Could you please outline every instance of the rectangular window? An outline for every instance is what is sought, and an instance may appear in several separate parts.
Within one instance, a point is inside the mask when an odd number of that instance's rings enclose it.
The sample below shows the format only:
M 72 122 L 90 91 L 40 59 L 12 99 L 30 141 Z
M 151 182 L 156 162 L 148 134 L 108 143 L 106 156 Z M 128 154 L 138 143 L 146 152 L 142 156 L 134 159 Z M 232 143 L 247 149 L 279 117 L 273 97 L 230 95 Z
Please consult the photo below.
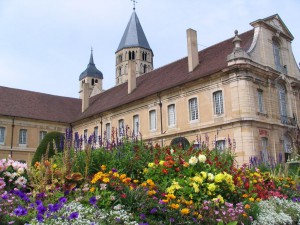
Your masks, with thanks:
M 175 126 L 176 122 L 176 115 L 175 108 L 175 104 L 172 104 L 168 106 L 168 126 Z
M 190 121 L 193 121 L 198 119 L 198 109 L 197 98 L 193 98 L 189 100 L 189 115 Z
M 40 131 L 39 136 L 39 140 L 41 144 L 42 139 L 43 140 L 47 133 L 47 131 Z
M 217 141 L 216 142 L 216 146 L 217 150 L 222 151 L 225 149 L 225 140 L 219 140 Z
M 261 152 L 262 161 L 264 162 L 268 162 L 269 155 L 268 154 L 268 138 L 264 137 L 262 137 L 261 140 L 262 151 Z
M 264 111 L 264 106 L 263 95 L 263 91 L 262 90 L 258 90 L 257 92 L 258 96 L 258 109 L 260 113 L 263 113 Z
M 118 123 L 119 131 L 119 136 L 124 136 L 125 134 L 124 119 L 120 119 Z
M 27 143 L 27 130 L 25 129 L 20 129 L 19 134 L 19 144 L 22 145 L 26 145 Z
M 98 134 L 99 130 L 98 132 L 98 126 L 94 127 L 94 141 L 95 139 L 97 144 L 98 143 L 98 139 L 99 133 Z
M 224 110 L 223 109 L 223 100 L 222 91 L 218 91 L 213 93 L 214 107 L 215 114 L 218 115 L 223 114 Z
M 139 133 L 139 117 L 140 116 L 137 115 L 133 116 L 133 133 L 134 135 L 138 135 Z
M 149 111 L 149 120 L 150 130 L 156 130 L 156 110 L 153 110 Z
M 106 139 L 109 140 L 111 139 L 111 130 L 110 123 L 107 123 L 106 126 Z
M 84 132 L 84 139 L 87 140 L 88 138 L 88 129 L 85 129 Z
M 4 144 L 5 136 L 5 127 L 0 127 L 0 144 Z

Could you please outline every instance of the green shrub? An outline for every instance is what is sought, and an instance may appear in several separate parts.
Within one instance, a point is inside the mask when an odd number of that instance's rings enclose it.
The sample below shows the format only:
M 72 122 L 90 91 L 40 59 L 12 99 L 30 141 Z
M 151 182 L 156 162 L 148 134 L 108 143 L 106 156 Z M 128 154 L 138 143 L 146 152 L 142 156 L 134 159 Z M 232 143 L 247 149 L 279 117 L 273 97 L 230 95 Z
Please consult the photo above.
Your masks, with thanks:
M 50 144 L 49 147 L 48 158 L 52 157 L 55 153 L 53 146 L 53 140 L 55 141 L 57 150 L 60 151 L 62 150 L 60 146 L 60 142 L 64 140 L 60 140 L 63 138 L 63 134 L 59 132 L 54 132 L 56 131 L 47 133 L 43 140 L 41 142 L 36 151 L 32 160 L 32 165 L 33 167 L 35 163 L 41 161 L 42 157 L 46 152 L 48 144 L 48 143 Z

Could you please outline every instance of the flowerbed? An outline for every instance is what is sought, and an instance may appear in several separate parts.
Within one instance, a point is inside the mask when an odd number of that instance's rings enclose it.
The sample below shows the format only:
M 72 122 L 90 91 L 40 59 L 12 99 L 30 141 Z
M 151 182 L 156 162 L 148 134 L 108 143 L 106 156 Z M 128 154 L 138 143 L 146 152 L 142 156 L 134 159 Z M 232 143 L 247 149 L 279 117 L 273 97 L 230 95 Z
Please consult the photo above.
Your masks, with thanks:
M 234 163 L 234 154 L 230 149 L 222 152 L 207 149 L 204 145 L 200 148 L 191 148 L 185 151 L 179 147 L 173 149 L 169 147 L 149 146 L 136 142 L 123 144 L 122 149 L 117 147 L 111 150 L 101 149 L 93 150 L 88 146 L 85 151 L 75 151 L 71 148 L 66 148 L 63 153 L 58 153 L 51 158 L 44 157 L 41 161 L 29 168 L 24 164 L 14 161 L 9 158 L 0 160 L 0 224 L 137 224 L 142 225 L 153 224 L 288 224 L 292 222 L 296 223 L 300 221 L 299 205 L 300 198 L 298 177 L 292 177 L 275 175 L 272 171 L 262 172 L 258 168 L 250 169 L 247 165 L 237 168 Z M 276 218 L 272 216 L 273 220 L 268 220 L 265 215 L 280 212 Z

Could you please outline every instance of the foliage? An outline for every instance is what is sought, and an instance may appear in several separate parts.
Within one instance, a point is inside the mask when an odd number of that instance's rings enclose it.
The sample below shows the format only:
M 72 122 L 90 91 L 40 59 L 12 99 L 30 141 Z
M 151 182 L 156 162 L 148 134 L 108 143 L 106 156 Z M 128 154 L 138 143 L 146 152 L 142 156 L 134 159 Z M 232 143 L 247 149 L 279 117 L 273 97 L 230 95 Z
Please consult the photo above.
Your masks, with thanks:
M 145 144 L 140 141 L 127 139 L 113 147 L 95 149 L 91 137 L 84 145 L 84 150 L 72 149 L 72 134 L 70 129 L 66 134 L 64 151 L 57 153 L 49 159 L 47 153 L 28 170 L 25 165 L 17 163 L 10 159 L 0 160 L 0 220 L 12 224 L 38 224 L 42 222 L 49 224 L 134 224 L 142 225 L 162 224 L 207 224 L 228 225 L 260 223 L 261 217 L 265 212 L 265 204 L 271 205 L 274 197 L 278 198 L 275 209 L 277 213 L 283 212 L 288 221 L 298 222 L 299 218 L 297 211 L 300 203 L 299 182 L 297 176 L 290 177 L 279 169 L 263 171 L 257 168 L 248 166 L 236 167 L 234 152 L 230 149 L 220 151 L 216 149 L 210 150 L 203 144 L 185 149 L 181 146 L 163 148 L 157 145 Z M 19 187 L 14 178 L 22 175 L 11 176 L 19 171 L 28 181 Z M 26 168 L 22 171 L 20 167 Z
M 39 145 L 33 157 L 31 164 L 33 167 L 36 162 L 40 162 L 41 161 L 43 156 L 47 159 L 52 157 L 55 153 L 55 148 L 59 150 L 57 151 L 61 151 L 63 148 L 60 143 L 63 142 L 63 137 L 62 133 L 54 131 L 55 132 L 50 132 L 46 134 L 44 138 Z M 45 156 L 46 152 L 48 152 L 49 153 Z M 54 145 L 55 143 L 55 147 Z M 48 147 L 48 151 L 47 149 Z

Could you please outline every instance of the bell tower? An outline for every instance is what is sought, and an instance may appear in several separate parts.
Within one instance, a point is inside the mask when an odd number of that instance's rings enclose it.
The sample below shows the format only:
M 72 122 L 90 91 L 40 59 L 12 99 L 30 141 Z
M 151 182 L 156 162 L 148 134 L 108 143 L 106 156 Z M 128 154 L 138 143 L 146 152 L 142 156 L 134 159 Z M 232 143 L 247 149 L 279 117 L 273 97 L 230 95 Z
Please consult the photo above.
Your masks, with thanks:
M 119 45 L 115 54 L 116 58 L 116 85 L 122 84 L 128 80 L 128 70 L 129 60 L 134 60 L 136 65 L 136 75 L 137 77 L 153 70 L 153 56 L 154 56 L 143 30 L 137 15 L 135 11 L 135 0 L 134 5 L 133 12 L 128 23 Z

